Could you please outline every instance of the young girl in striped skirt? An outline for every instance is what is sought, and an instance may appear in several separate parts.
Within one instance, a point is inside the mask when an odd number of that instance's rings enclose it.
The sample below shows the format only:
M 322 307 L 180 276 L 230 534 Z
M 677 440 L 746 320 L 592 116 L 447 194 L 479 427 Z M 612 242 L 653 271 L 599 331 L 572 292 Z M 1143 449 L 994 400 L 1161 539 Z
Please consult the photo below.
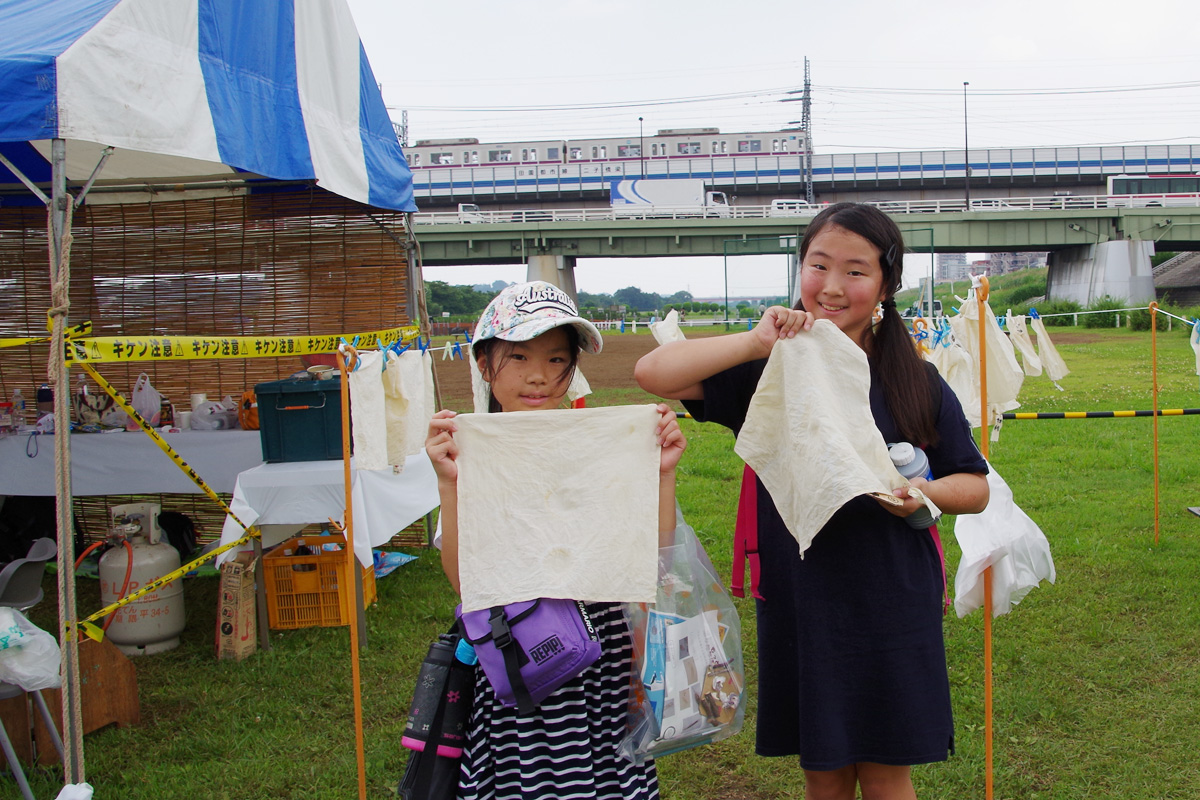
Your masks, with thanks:
M 614 800 L 648 800 L 659 796 L 654 761 L 636 765 L 620 756 L 618 746 L 625 735 L 632 642 L 620 603 L 588 603 L 587 608 L 604 648 L 600 659 L 546 698 L 530 715 L 500 704 L 482 670 L 477 670 L 475 703 L 463 756 L 457 797 L 461 800 L 601 799 Z M 507 287 L 485 309 L 473 336 L 472 355 L 489 390 L 489 412 L 534 411 L 562 406 L 580 352 L 600 353 L 603 341 L 593 324 L 579 317 L 571 297 L 549 283 L 535 282 Z M 441 546 L 443 569 L 458 592 L 457 475 L 454 411 L 441 411 L 431 421 L 426 449 L 437 473 L 441 500 Z M 675 529 L 675 469 L 686 443 L 673 411 L 661 404 L 657 436 L 661 446 L 659 530 L 668 538 Z

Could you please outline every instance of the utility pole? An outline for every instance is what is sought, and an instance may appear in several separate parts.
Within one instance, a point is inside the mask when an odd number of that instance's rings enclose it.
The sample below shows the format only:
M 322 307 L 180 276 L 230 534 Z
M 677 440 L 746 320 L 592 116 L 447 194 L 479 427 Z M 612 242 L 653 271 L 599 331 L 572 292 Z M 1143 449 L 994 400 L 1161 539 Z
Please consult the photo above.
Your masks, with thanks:
M 801 125 L 804 137 L 802 161 L 802 178 L 805 190 L 805 201 L 811 204 L 815 201 L 812 173 L 812 136 L 810 63 L 806 56 L 804 62 L 804 77 Z
M 969 155 L 968 132 L 967 93 L 968 81 L 963 81 L 963 87 L 964 129 L 964 181 L 966 210 L 970 211 L 970 172 Z
M 641 173 L 640 177 L 646 178 L 644 145 L 643 116 L 638 116 L 639 128 L 639 152 L 641 167 Z

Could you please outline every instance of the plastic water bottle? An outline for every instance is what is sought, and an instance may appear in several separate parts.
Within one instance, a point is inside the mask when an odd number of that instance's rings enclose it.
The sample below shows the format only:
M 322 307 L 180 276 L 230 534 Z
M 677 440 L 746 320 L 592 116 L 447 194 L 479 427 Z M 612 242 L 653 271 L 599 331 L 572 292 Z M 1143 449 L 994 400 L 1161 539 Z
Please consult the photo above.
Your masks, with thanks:
M 915 477 L 922 477 L 928 480 L 934 480 L 926 454 L 922 449 L 907 442 L 900 442 L 889 446 L 889 455 L 892 462 L 901 475 L 910 480 Z M 926 529 L 934 525 L 937 521 L 927 507 L 923 505 L 912 514 L 905 518 L 907 523 L 912 527 L 918 529 Z
M 25 412 L 26 404 L 22 391 L 19 387 L 14 389 L 11 397 L 12 407 L 12 425 L 15 431 L 20 431 L 25 423 Z

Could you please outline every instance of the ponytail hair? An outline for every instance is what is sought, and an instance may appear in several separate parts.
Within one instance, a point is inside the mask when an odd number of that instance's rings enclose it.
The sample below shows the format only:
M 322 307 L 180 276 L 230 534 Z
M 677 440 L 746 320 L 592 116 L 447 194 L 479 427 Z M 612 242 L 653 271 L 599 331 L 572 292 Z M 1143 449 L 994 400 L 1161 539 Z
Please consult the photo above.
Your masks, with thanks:
M 879 382 L 887 406 L 903 438 L 916 446 L 932 446 L 938 443 L 932 383 L 929 372 L 896 306 L 894 295 L 902 287 L 904 245 L 902 233 L 892 219 L 874 206 L 844 202 L 828 206 L 814 218 L 807 228 L 799 250 L 802 263 L 814 238 L 826 227 L 832 225 L 863 237 L 878 250 L 882 276 L 882 317 L 868 335 L 872 382 Z M 799 300 L 794 308 L 803 309 Z

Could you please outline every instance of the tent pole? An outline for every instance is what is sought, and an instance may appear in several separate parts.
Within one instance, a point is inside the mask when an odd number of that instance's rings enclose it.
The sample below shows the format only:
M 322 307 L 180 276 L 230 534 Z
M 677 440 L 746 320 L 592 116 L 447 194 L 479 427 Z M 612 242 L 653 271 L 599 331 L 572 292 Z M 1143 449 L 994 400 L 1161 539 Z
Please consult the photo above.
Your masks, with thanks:
M 67 190 L 65 169 L 66 141 L 56 137 L 51 144 L 52 190 L 49 208 L 52 308 L 49 313 L 52 326 L 52 340 L 47 374 L 54 391 L 57 532 L 58 554 L 59 639 L 63 657 L 62 670 L 62 702 L 63 738 L 66 745 L 63 757 L 64 782 L 69 784 L 83 783 L 84 776 L 78 647 L 77 610 L 74 575 L 74 540 L 70 459 L 69 371 L 63 356 L 63 337 L 69 306 L 69 227 L 72 202 Z

